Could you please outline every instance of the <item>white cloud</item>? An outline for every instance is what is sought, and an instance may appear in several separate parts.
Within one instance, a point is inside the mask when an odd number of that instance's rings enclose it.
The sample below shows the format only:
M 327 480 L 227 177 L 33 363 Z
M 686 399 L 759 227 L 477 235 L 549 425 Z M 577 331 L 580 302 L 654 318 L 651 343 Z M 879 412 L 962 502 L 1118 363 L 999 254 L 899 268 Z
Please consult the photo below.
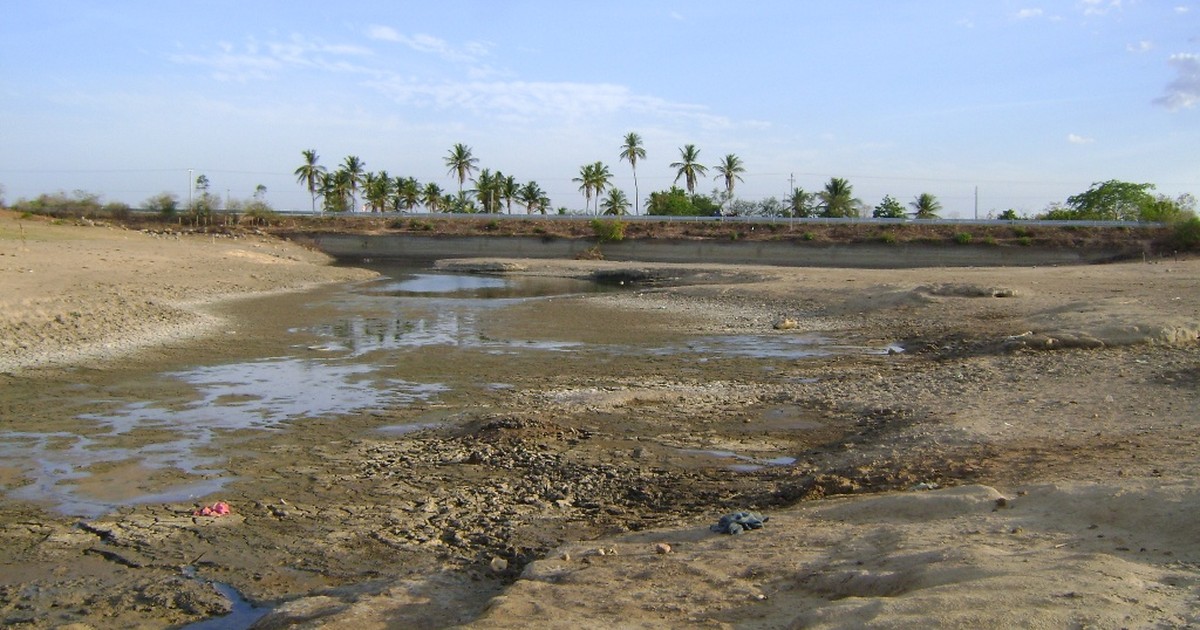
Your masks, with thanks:
M 1200 54 L 1178 53 L 1170 56 L 1168 62 L 1177 72 L 1176 78 L 1166 86 L 1164 95 L 1152 101 L 1172 111 L 1194 107 L 1200 100 Z
M 168 58 L 177 63 L 209 67 L 216 80 L 242 82 L 271 79 L 279 72 L 289 67 L 304 67 L 347 72 L 370 72 L 366 69 L 336 58 L 371 56 L 370 50 L 360 46 L 348 44 L 330 44 L 293 35 L 290 39 L 262 44 L 252 39 L 240 46 L 224 41 L 215 43 L 216 52 L 205 54 L 174 54 Z
M 1017 19 L 1027 19 L 1043 16 L 1043 10 L 1039 8 L 1026 8 L 1018 11 L 1016 15 Z
M 1175 12 L 1179 14 L 1185 14 L 1190 11 L 1190 7 L 1186 6 L 1176 6 L 1174 9 Z
M 1079 4 L 1084 15 L 1088 16 L 1095 15 L 1105 15 L 1111 10 L 1115 9 L 1120 10 L 1122 7 L 1122 0 L 1080 0 Z
M 1094 142 L 1094 138 L 1087 137 L 1081 136 L 1073 133 L 1069 133 L 1067 137 L 1068 142 L 1072 144 L 1082 145 L 1085 144 L 1090 144 Z
M 432 35 L 420 33 L 412 35 L 403 34 L 390 27 L 381 25 L 372 25 L 367 30 L 367 36 L 372 39 L 402 44 L 417 52 L 435 55 L 445 60 L 455 62 L 474 62 L 490 54 L 490 46 L 482 42 L 468 42 L 459 48 L 440 38 Z
M 1134 53 L 1143 53 L 1151 50 L 1153 46 L 1152 42 L 1146 40 L 1142 40 L 1136 43 L 1126 45 L 1127 51 Z

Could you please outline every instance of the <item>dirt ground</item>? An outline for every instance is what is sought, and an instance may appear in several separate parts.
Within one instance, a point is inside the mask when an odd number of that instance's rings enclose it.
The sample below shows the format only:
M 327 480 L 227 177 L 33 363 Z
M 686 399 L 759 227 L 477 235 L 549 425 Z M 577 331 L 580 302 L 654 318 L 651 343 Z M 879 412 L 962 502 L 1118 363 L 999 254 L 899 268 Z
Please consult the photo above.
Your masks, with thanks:
M 164 627 L 227 614 L 236 604 L 213 583 L 227 584 L 269 612 L 254 627 L 875 627 L 1183 627 L 1200 624 L 1200 558 L 1197 424 L 1200 415 L 1200 260 L 1058 268 L 873 270 L 622 264 L 599 261 L 442 261 L 444 269 L 499 271 L 522 277 L 598 277 L 627 284 L 624 291 L 524 302 L 496 312 L 483 333 L 532 340 L 575 339 L 585 344 L 553 361 L 438 351 L 409 359 L 438 379 L 490 382 L 503 371 L 505 386 L 454 391 L 430 402 L 291 424 L 273 432 L 235 432 L 221 438 L 220 453 L 239 480 L 199 503 L 226 500 L 234 513 L 218 518 L 193 516 L 194 503 L 145 503 L 86 518 L 63 516 L 36 501 L 0 499 L 0 621 L 18 627 Z M 59 225 L 2 215 L 0 230 L 0 431 L 74 429 L 79 409 L 48 394 L 142 378 L 149 391 L 159 370 L 273 347 L 258 331 L 287 324 L 329 284 L 366 280 L 372 272 L 331 266 L 323 256 L 264 236 L 221 238 L 142 233 L 108 226 Z M 860 350 L 819 357 L 650 353 L 622 355 L 587 342 L 693 344 L 714 337 L 782 342 L 816 334 Z M 116 493 L 169 482 L 121 462 L 89 469 L 92 491 Z M 720 516 L 741 509 L 770 517 L 762 528 L 734 536 L 708 531 Z M 0 487 L 6 494 L 28 484 L 25 472 L 0 461 Z M 400 423 L 430 426 L 400 435 L 377 430 Z

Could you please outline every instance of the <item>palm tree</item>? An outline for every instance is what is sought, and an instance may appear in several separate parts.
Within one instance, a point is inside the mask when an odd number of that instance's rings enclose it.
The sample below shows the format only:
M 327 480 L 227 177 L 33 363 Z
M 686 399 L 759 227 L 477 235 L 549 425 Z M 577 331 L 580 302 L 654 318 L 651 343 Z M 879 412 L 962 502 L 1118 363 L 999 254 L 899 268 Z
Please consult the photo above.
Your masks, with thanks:
M 704 176 L 708 168 L 698 163 L 699 150 L 692 144 L 687 144 L 681 150 L 681 161 L 673 163 L 669 167 L 677 169 L 676 184 L 681 177 L 685 178 L 686 187 L 690 196 L 694 194 L 696 181 L 699 176 Z
M 500 177 L 499 186 L 500 197 L 505 203 L 507 213 L 512 215 L 512 202 L 518 197 L 521 187 L 516 181 L 514 176 L 504 176 Z
M 373 212 L 382 212 L 386 209 L 388 200 L 393 191 L 393 182 L 385 170 L 378 173 L 367 172 L 363 177 L 362 183 L 367 204 Z
M 736 181 L 744 181 L 740 175 L 745 169 L 741 159 L 734 154 L 727 154 L 718 165 L 714 167 L 718 177 L 723 178 L 725 186 L 725 191 L 727 199 L 732 199 Z
M 351 209 L 357 208 L 356 201 L 356 195 L 359 187 L 363 180 L 365 165 L 357 156 L 350 155 L 345 158 L 342 165 L 341 170 L 345 172 L 347 176 L 347 183 L 351 205 Z
M 787 206 L 790 217 L 810 217 L 816 214 L 814 204 L 818 197 L 818 193 L 810 193 L 801 188 L 795 188 L 787 200 Z
M 293 172 L 297 177 L 297 182 L 305 185 L 312 198 L 312 212 L 316 213 L 315 203 L 320 189 L 321 177 L 327 171 L 324 166 L 317 164 L 319 158 L 315 150 L 303 150 L 302 154 L 306 162 Z
M 530 181 L 520 188 L 517 195 L 519 203 L 525 206 L 528 214 L 532 214 L 536 210 L 540 210 L 541 214 L 545 214 L 546 208 L 549 204 L 549 200 L 536 182 Z
M 453 146 L 445 160 L 445 164 L 449 169 L 447 174 L 456 174 L 459 181 L 459 192 L 462 193 L 465 182 L 477 168 L 478 159 L 473 157 L 471 148 L 462 143 L 458 143 Z
M 589 211 L 591 199 L 593 194 L 593 185 L 596 178 L 594 170 L 597 163 L 592 164 L 588 164 L 581 167 L 579 177 L 573 178 L 572 181 L 580 184 L 579 189 L 585 196 L 585 214 Z
M 822 217 L 850 217 L 857 216 L 857 207 L 859 200 L 853 197 L 851 185 L 843 178 L 831 178 L 823 190 L 817 193 L 822 209 Z
M 636 164 L 639 159 L 645 159 L 646 155 L 645 149 L 641 146 L 642 140 L 639 134 L 634 132 L 630 132 L 625 135 L 624 143 L 621 148 L 620 159 L 628 161 L 631 165 L 632 170 L 635 183 L 635 200 L 640 199 L 640 194 L 636 172 Z M 637 211 L 635 207 L 635 215 Z
M 473 181 L 475 188 L 471 191 L 483 207 L 483 212 L 490 213 L 497 211 L 499 198 L 499 174 L 493 174 L 490 169 L 484 168 Z
M 600 195 L 610 186 L 613 176 L 608 166 L 597 160 L 592 166 L 592 188 L 596 196 L 598 205 Z
M 624 191 L 614 188 L 609 190 L 609 195 L 603 200 L 604 215 L 615 215 L 619 216 L 625 214 L 630 204 Z
M 935 196 L 929 193 L 921 193 L 909 204 L 914 210 L 914 219 L 938 219 L 938 212 L 943 208 Z
M 443 192 L 440 187 L 436 183 L 430 182 L 422 189 L 421 196 L 421 200 L 429 212 L 436 212 L 445 207 L 443 204 Z
M 320 191 L 324 199 L 324 207 L 326 211 L 345 212 L 348 208 L 349 189 L 349 174 L 344 170 L 340 169 L 332 173 L 322 173 Z
M 401 209 L 410 212 L 419 204 L 422 197 L 421 187 L 418 181 L 412 177 L 396 177 L 394 182 L 395 200 L 395 205 L 397 209 Z

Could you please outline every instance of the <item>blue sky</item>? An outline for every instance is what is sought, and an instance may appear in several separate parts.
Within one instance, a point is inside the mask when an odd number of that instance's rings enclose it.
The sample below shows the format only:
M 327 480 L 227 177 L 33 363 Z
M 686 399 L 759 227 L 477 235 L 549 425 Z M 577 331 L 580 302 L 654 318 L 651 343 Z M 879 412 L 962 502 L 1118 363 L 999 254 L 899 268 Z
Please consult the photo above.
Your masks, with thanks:
M 680 2 L 655 0 L 392 2 L 121 2 L 4 0 L 0 29 L 0 180 L 8 203 L 45 192 L 83 190 L 135 205 L 164 190 L 187 198 L 188 168 L 207 175 L 215 191 L 246 199 L 260 183 L 276 208 L 308 208 L 308 196 L 292 175 L 304 149 L 315 149 L 330 169 L 354 154 L 368 167 L 457 189 L 443 162 L 452 144 L 467 143 L 483 166 L 541 184 L 556 206 L 584 207 L 574 178 L 583 164 L 603 160 L 632 198 L 632 174 L 617 155 L 625 132 L 638 131 L 648 154 L 638 167 L 641 194 L 671 186 L 680 146 L 695 144 L 705 165 L 736 153 L 748 168 L 736 194 L 746 200 L 788 195 L 790 184 L 816 191 L 831 177 L 848 178 L 857 197 L 873 207 L 887 193 L 906 203 L 922 191 L 938 195 L 948 216 L 972 217 L 977 186 L 980 216 L 1011 207 L 1030 214 L 1106 179 L 1156 183 L 1161 194 L 1200 193 L 1200 0 L 943 0 Z

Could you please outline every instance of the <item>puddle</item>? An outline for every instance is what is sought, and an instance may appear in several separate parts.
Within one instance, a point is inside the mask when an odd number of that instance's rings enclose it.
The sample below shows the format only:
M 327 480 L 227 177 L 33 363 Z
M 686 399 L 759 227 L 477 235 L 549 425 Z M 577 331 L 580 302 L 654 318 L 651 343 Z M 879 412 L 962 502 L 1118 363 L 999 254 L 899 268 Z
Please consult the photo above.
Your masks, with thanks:
M 364 286 L 363 292 L 369 295 L 403 297 L 475 298 L 488 300 L 534 298 L 603 291 L 612 289 L 594 281 L 565 278 L 535 277 L 516 277 L 445 273 L 416 273 L 390 268 L 379 268 L 388 278 Z
M 130 401 L 108 413 L 78 416 L 98 429 L 87 434 L 0 432 L 0 456 L 21 466 L 33 482 L 10 493 L 17 498 L 52 502 L 59 512 L 85 517 L 96 517 L 117 506 L 140 503 L 183 502 L 217 492 L 235 478 L 222 468 L 223 460 L 216 443 L 219 436 L 241 430 L 274 430 L 286 421 L 329 416 L 424 401 L 447 389 L 443 386 L 377 377 L 373 365 L 284 358 L 203 367 L 161 375 L 191 385 L 195 398 L 179 401 Z M 128 496 L 102 496 L 104 484 L 96 484 L 96 491 L 87 491 L 90 466 L 133 462 L 145 472 L 124 481 L 124 485 L 157 473 L 154 490 L 133 485 Z M 110 444 L 134 439 L 134 433 L 150 433 L 149 441 L 127 449 Z
M 231 602 L 232 610 L 227 614 L 181 626 L 179 630 L 237 630 L 251 628 L 253 624 L 270 612 L 272 608 L 256 606 L 244 598 L 241 593 L 227 583 L 213 581 L 207 582 L 219 593 Z M 196 575 L 194 568 L 189 566 L 184 569 L 185 576 L 198 580 L 205 581 Z
M 784 456 L 769 458 L 757 458 L 726 450 L 688 449 L 677 449 L 682 454 L 697 456 L 719 460 L 727 469 L 738 472 L 751 472 L 774 466 L 790 466 L 796 462 L 796 458 Z

